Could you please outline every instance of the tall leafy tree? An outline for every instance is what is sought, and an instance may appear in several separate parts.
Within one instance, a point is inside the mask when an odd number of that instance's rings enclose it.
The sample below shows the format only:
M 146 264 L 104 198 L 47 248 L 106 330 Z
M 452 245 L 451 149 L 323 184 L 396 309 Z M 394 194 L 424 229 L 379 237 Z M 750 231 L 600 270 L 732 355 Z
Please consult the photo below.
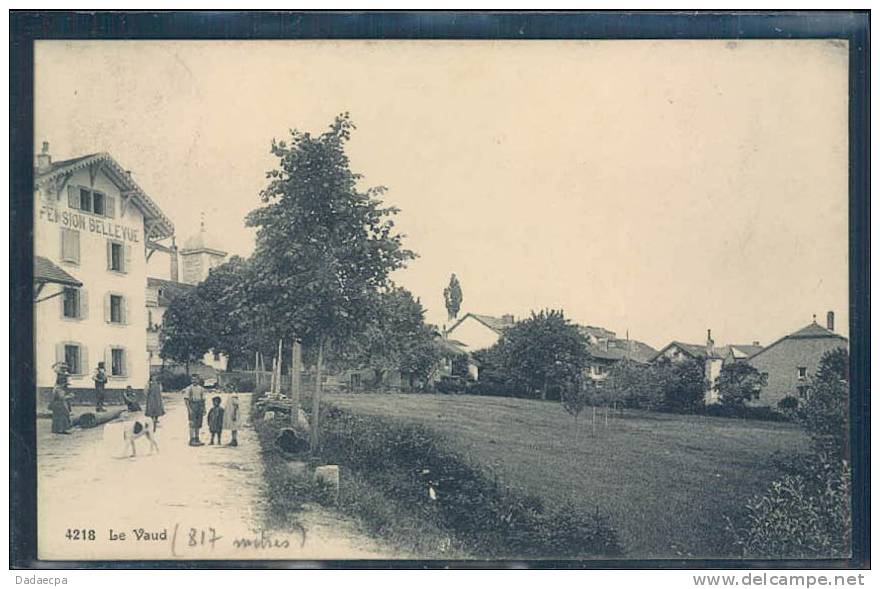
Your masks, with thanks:
M 382 204 L 383 187 L 359 188 L 362 176 L 352 171 L 344 148 L 355 128 L 347 112 L 336 117 L 328 130 L 319 135 L 292 129 L 288 141 L 272 141 L 271 153 L 278 158 L 278 167 L 267 173 L 268 184 L 261 194 L 263 205 L 248 214 L 246 224 L 257 229 L 247 303 L 272 332 L 293 335 L 316 348 L 316 391 L 313 402 L 312 435 L 316 444 L 324 351 L 330 341 L 352 336 L 365 328 L 369 321 L 376 294 L 389 286 L 389 275 L 415 256 L 402 245 L 403 236 L 396 232 L 392 218 L 399 210 Z
M 733 407 L 743 407 L 746 402 L 759 397 L 762 388 L 767 382 L 767 377 L 763 375 L 753 366 L 744 362 L 732 362 L 723 366 L 715 383 L 719 394 L 721 403 L 726 406 Z
M 577 326 L 568 321 L 561 310 L 545 310 L 537 314 L 533 312 L 529 318 L 518 322 L 504 332 L 491 355 L 500 360 L 502 370 L 512 385 L 525 389 L 526 396 L 547 398 L 549 394 L 558 398 L 562 391 L 576 383 L 583 373 L 587 363 L 587 341 Z
M 161 334 L 162 338 L 160 357 L 185 364 L 188 374 L 190 363 L 199 361 L 205 353 L 209 351 L 214 343 L 211 331 L 211 315 L 209 306 L 195 289 L 178 296 L 172 300 L 163 317 Z
M 394 287 L 378 294 L 373 317 L 360 335 L 349 339 L 339 353 L 344 360 L 343 364 L 356 367 L 368 367 L 374 371 L 375 378 L 372 384 L 377 387 L 382 385 L 388 371 L 399 371 L 424 381 L 439 360 L 439 352 L 434 342 L 434 330 L 424 322 L 425 311 L 420 302 L 407 290 L 401 287 Z
M 460 311 L 461 305 L 463 298 L 462 291 L 459 280 L 453 272 L 450 278 L 449 285 L 443 290 L 445 304 L 448 314 L 448 320 L 453 321 L 457 316 Z

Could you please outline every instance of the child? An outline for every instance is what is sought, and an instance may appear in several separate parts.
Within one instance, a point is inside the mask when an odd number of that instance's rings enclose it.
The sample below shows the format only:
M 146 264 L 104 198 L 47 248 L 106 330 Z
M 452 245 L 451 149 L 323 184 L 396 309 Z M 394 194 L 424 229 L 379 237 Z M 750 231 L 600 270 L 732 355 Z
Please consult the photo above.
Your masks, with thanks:
M 224 419 L 224 409 L 220 406 L 221 402 L 221 398 L 218 395 L 212 398 L 213 406 L 209 412 L 207 418 L 211 439 L 208 445 L 214 445 L 214 437 L 217 436 L 217 444 L 220 445 L 221 441 L 223 423 Z
M 129 412 L 137 412 L 141 411 L 141 407 L 137 401 L 132 387 L 129 384 L 123 392 L 123 400 L 126 405 Z
M 152 418 L 153 426 L 154 432 L 158 428 L 159 417 L 165 414 L 164 406 L 162 396 L 161 384 L 155 375 L 151 375 L 148 386 L 145 407 L 145 416 Z
M 232 439 L 227 446 L 235 447 L 238 445 L 237 438 L 237 431 L 241 422 L 241 411 L 239 407 L 239 400 L 237 395 L 232 395 L 229 401 L 227 408 L 224 413 L 224 428 L 231 430 Z
M 105 363 L 102 361 L 98 363 L 95 372 L 92 377 L 95 383 L 96 403 L 96 412 L 104 412 L 105 389 L 108 378 L 106 372 Z

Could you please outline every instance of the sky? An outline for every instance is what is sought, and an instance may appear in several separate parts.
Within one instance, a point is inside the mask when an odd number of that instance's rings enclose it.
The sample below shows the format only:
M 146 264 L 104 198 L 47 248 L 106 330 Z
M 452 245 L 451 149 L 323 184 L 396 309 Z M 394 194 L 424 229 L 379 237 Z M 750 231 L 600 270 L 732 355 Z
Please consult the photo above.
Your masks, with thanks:
M 357 127 L 348 147 L 352 169 L 365 175 L 364 186 L 385 185 L 385 201 L 402 209 L 395 222 L 419 257 L 393 277 L 420 298 L 430 323 L 447 324 L 442 292 L 453 272 L 459 277 L 464 295 L 462 312 L 525 317 L 533 310 L 560 308 L 574 321 L 607 328 L 660 348 L 671 340 L 703 343 L 710 328 L 716 344 L 771 342 L 835 310 L 837 331 L 848 335 L 848 56 L 845 41 L 37 41 L 35 53 L 35 150 L 47 140 L 54 160 L 107 150 L 175 222 L 178 244 L 198 230 L 200 219 L 230 254 L 250 255 L 255 235 L 242 221 L 259 204 L 266 172 L 278 164 L 269 151 L 272 138 L 286 139 L 291 128 L 321 133 L 339 112 L 349 111 Z M 154 256 L 151 274 L 167 277 L 167 262 Z

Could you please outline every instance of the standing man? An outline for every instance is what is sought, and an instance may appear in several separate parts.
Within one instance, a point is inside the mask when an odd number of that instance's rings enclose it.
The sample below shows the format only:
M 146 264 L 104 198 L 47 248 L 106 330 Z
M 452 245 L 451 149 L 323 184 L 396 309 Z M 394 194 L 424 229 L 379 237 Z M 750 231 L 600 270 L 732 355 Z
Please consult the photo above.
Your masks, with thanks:
M 96 370 L 93 376 L 93 379 L 95 383 L 96 401 L 96 412 L 104 412 L 105 386 L 108 379 L 105 367 L 105 362 L 98 362 Z
M 205 408 L 206 391 L 201 385 L 199 375 L 193 374 L 191 378 L 191 384 L 184 389 L 184 399 L 188 412 L 190 435 L 189 446 L 201 446 L 205 445 L 199 440 L 199 431 L 202 425 Z

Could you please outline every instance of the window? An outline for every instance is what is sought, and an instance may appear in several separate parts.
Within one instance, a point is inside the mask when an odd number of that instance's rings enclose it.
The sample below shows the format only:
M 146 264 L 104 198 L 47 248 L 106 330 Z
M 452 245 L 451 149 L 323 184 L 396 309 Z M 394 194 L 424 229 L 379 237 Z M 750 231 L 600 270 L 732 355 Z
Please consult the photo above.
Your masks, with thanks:
M 61 260 L 67 262 L 79 264 L 80 260 L 80 234 L 78 231 L 66 228 L 61 228 Z
M 220 361 L 220 353 L 216 351 L 214 351 L 213 354 L 213 360 L 216 361 Z
M 112 323 L 123 323 L 124 321 L 123 297 L 119 295 L 109 295 L 109 321 Z
M 111 372 L 111 376 L 126 376 L 125 350 L 121 348 L 111 348 L 111 360 L 110 364 Z
M 115 217 L 115 199 L 103 193 L 81 186 L 69 186 L 68 203 L 69 208 L 100 216 Z
M 797 370 L 797 375 L 798 379 L 803 380 L 807 378 L 807 368 L 805 367 L 798 367 Z
M 83 374 L 82 365 L 82 356 L 80 346 L 75 344 L 68 344 L 64 346 L 64 360 L 68 367 L 70 374 Z
M 802 385 L 797 387 L 797 392 L 799 397 L 804 400 L 808 399 L 809 393 L 809 389 L 806 385 Z
M 81 318 L 80 295 L 79 291 L 77 289 L 68 287 L 63 290 L 63 295 L 62 312 L 64 317 L 76 319 Z
M 115 272 L 125 272 L 125 251 L 121 243 L 114 241 L 109 241 L 107 244 L 107 267 Z

